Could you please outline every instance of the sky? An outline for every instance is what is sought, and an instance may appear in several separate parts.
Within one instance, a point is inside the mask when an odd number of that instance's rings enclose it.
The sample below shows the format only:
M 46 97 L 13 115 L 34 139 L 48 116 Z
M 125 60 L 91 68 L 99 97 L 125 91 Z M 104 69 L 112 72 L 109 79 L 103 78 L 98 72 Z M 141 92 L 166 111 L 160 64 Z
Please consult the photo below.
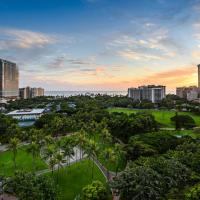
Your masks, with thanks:
M 176 87 L 182 86 L 197 85 L 197 69 L 196 65 L 200 63 L 200 0 L 0 0 L 0 57 L 17 63 L 20 73 L 20 87 L 29 86 L 35 87 L 40 86 L 48 90 L 127 90 L 128 87 L 136 87 L 140 85 L 153 84 L 159 84 L 166 85 L 169 92 L 174 91 Z

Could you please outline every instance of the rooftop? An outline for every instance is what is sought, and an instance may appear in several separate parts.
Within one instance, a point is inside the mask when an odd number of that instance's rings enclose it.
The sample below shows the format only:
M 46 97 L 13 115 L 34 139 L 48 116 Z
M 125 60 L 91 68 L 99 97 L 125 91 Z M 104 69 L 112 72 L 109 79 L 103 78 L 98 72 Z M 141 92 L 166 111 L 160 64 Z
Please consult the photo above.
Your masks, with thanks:
M 39 114 L 43 113 L 45 109 L 23 109 L 21 110 L 16 110 L 8 113 L 7 115 L 19 115 L 34 114 Z

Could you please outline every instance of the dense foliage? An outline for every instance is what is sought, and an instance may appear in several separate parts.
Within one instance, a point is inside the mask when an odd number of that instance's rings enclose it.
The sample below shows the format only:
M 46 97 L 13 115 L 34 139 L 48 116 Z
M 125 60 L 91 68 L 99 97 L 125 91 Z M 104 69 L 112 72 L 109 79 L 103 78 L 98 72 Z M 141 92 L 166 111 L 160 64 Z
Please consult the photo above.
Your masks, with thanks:
M 160 149 L 157 149 L 157 154 L 148 155 L 148 157 L 144 157 L 137 155 L 137 160 L 135 156 L 130 158 L 135 161 L 130 163 L 125 170 L 111 183 L 111 186 L 114 190 L 119 192 L 124 199 L 126 199 L 126 195 L 131 196 L 135 199 L 169 199 L 167 198 L 173 199 L 188 200 L 199 199 L 199 186 L 200 178 L 199 176 L 200 172 L 199 168 L 200 162 L 200 146 L 199 142 L 193 139 L 187 137 L 176 140 L 180 141 L 173 144 L 177 144 L 173 148 L 173 150 L 169 149 L 165 154 L 159 155 L 161 153 Z M 137 150 L 138 141 L 136 141 L 135 147 L 133 140 L 131 140 L 132 144 L 131 145 Z M 140 186 L 144 188 L 148 188 L 148 190 L 144 189 L 136 190 Z M 157 181 L 155 184 L 153 176 L 157 176 Z M 144 153 L 144 148 L 140 148 L 140 152 Z M 140 170 L 142 170 L 142 175 L 140 175 Z M 190 186 L 190 189 L 184 189 Z M 143 146 L 147 144 L 145 143 L 141 145 Z M 148 145 L 145 149 L 149 149 Z M 133 153 L 130 155 L 134 155 L 137 153 Z M 145 141 L 145 136 L 142 141 Z M 152 150 L 154 146 L 150 148 Z M 145 186 L 146 182 L 148 186 Z M 153 192 L 151 193 L 149 191 L 149 190 Z M 151 194 L 153 196 L 148 196 Z M 149 172 L 151 175 L 150 177 Z
M 175 116 L 171 118 L 171 121 L 175 123 L 176 127 L 177 130 L 183 128 L 190 129 L 194 127 L 195 127 L 195 122 L 193 118 L 191 116 L 187 115 L 180 115 L 176 114 Z
M 175 149 L 178 145 L 183 143 L 186 139 L 187 140 L 185 137 L 181 138 L 177 138 L 177 137 L 172 135 L 171 132 L 172 131 L 157 131 L 159 132 L 154 132 L 141 135 L 132 136 L 129 140 L 127 147 L 127 158 L 130 160 L 134 160 L 140 157 L 141 156 L 151 156 L 157 154 L 162 154 L 166 152 L 171 149 Z
M 139 200 L 143 199 L 146 200 L 150 200 L 166 198 L 166 194 L 170 191 L 169 190 L 175 187 L 183 187 L 190 181 L 191 171 L 184 165 L 174 159 L 167 159 L 163 157 L 155 157 L 157 158 L 151 157 L 153 158 L 143 158 L 134 163 L 129 164 L 129 165 L 119 176 L 115 178 L 113 182 L 111 182 L 111 186 L 114 190 L 119 192 L 123 200 L 124 199 L 131 199 Z
M 195 103 L 180 98 L 175 95 L 169 95 L 158 104 L 153 104 L 149 101 L 135 102 L 131 98 L 117 96 L 112 97 L 105 95 L 85 96 L 62 98 L 44 97 L 11 102 L 6 106 L 7 110 L 26 108 L 45 108 L 47 113 L 40 118 L 33 127 L 25 129 L 19 128 L 16 121 L 5 115 L 0 115 L 0 141 L 3 143 L 9 143 L 8 147 L 11 151 L 13 156 L 13 169 L 16 170 L 16 158 L 21 141 L 25 141 L 30 143 L 27 148 L 27 152 L 33 157 L 32 170 L 36 172 L 34 159 L 41 156 L 47 163 L 52 175 L 56 174 L 53 167 L 57 166 L 58 173 L 63 164 L 69 165 L 71 157 L 75 156 L 82 159 L 86 154 L 91 163 L 96 159 L 106 168 L 107 178 L 109 178 L 109 170 L 115 172 L 115 176 L 110 185 L 113 190 L 116 194 L 120 194 L 122 200 L 132 199 L 139 200 L 170 199 L 187 200 L 199 199 L 200 167 L 200 145 L 198 140 L 184 135 L 182 129 L 192 129 L 195 125 L 193 118 L 186 114 L 182 115 L 177 114 L 171 118 L 179 131 L 161 131 L 159 125 L 152 114 L 145 112 L 136 112 L 133 114 L 128 114 L 117 112 L 108 112 L 108 108 L 113 107 L 119 107 L 151 109 L 157 107 L 156 112 L 160 109 L 172 109 L 190 111 L 197 113 L 200 112 L 200 106 Z M 36 176 L 29 174 L 17 173 L 7 184 L 8 189 L 21 199 L 55 199 L 56 195 L 55 185 L 48 177 Z M 95 181 L 83 188 L 81 197 L 86 200 L 102 200 L 106 198 L 106 188 L 99 182 Z M 92 180 L 94 176 L 94 163 L 87 167 L 91 170 Z M 78 154 L 73 150 L 78 147 L 79 149 Z M 197 136 L 199 131 L 197 127 L 195 131 Z M 56 180 L 60 177 L 57 175 Z
M 19 199 L 24 200 L 42 200 L 46 199 L 51 200 L 55 200 L 57 195 L 56 187 L 54 183 L 51 178 L 46 177 L 42 176 L 36 176 L 33 174 L 29 173 L 17 172 L 14 177 L 10 178 L 6 185 L 6 191 L 14 193 Z
M 130 137 L 134 135 L 144 133 L 153 131 L 157 130 L 157 124 L 154 118 L 151 114 L 145 113 L 138 113 L 129 115 L 122 113 L 111 113 L 108 120 L 108 126 L 113 136 L 118 138 L 125 142 L 127 142 Z
M 106 200 L 107 196 L 107 191 L 104 185 L 99 181 L 94 181 L 89 185 L 85 186 L 82 190 L 82 198 L 80 199 L 87 200 Z
M 17 136 L 20 137 L 21 130 L 20 129 L 17 124 L 17 120 L 15 120 L 12 118 L 8 116 L 1 114 L 0 115 L 0 143 L 8 143 L 10 138 L 13 137 Z
M 199 200 L 200 198 L 200 184 L 195 184 L 197 185 L 192 186 L 190 189 L 185 192 L 185 200 Z

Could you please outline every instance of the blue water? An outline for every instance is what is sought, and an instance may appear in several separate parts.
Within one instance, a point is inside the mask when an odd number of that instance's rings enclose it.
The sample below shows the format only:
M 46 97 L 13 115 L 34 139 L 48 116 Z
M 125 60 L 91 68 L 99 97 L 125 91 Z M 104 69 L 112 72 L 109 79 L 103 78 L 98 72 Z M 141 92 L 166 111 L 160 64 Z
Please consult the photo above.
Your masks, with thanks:
M 21 127 L 26 127 L 31 126 L 36 122 L 34 121 L 22 121 L 18 122 L 18 125 Z
M 104 94 L 112 96 L 120 95 L 124 96 L 127 95 L 127 91 L 45 91 L 45 96 L 62 96 L 67 97 L 71 96 L 84 95 L 88 95 L 93 96 L 98 94 L 102 94 L 102 95 Z

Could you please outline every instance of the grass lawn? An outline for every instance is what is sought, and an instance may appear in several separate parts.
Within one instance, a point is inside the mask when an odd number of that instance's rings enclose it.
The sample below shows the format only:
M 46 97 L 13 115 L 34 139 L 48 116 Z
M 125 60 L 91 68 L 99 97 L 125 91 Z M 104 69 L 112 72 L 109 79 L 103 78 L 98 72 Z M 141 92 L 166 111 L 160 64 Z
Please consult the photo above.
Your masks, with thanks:
M 170 133 L 175 136 L 181 137 L 182 136 L 189 136 L 195 139 L 200 138 L 200 134 L 198 133 L 196 133 L 192 130 L 182 130 L 180 131 L 171 131 Z
M 63 168 L 58 172 L 54 172 L 54 176 L 55 182 L 57 179 L 57 174 L 58 176 L 58 185 L 60 192 L 60 200 L 75 200 L 73 199 L 77 196 L 76 195 L 80 194 L 83 187 L 91 183 L 92 182 L 92 162 L 88 160 L 83 160 L 83 161 L 76 163 L 69 167 Z M 94 178 L 93 180 L 99 180 L 105 184 L 106 186 L 106 179 L 96 165 L 94 165 Z
M 139 112 L 147 112 L 152 114 L 155 118 L 157 122 L 161 124 L 165 127 L 174 127 L 174 126 L 171 121 L 170 118 L 174 116 L 175 115 L 175 111 L 165 111 L 149 109 L 150 110 L 144 110 L 124 108 L 111 108 L 110 107 L 109 112 L 122 112 L 128 114 Z M 190 115 L 194 120 L 197 126 L 200 126 L 200 116 L 194 114 L 189 112 L 179 112 L 179 113 L 187 115 Z
M 0 175 L 11 176 L 13 175 L 14 171 L 13 159 L 13 155 L 11 151 L 9 151 L 11 150 L 0 153 Z M 26 150 L 27 147 L 24 146 L 24 147 L 19 148 L 17 153 L 16 160 L 17 169 L 27 171 L 31 171 L 33 170 L 32 163 L 32 158 L 31 154 L 27 153 Z M 47 166 L 44 161 L 40 158 L 36 158 L 35 161 L 35 163 L 36 171 L 41 170 L 47 168 Z

